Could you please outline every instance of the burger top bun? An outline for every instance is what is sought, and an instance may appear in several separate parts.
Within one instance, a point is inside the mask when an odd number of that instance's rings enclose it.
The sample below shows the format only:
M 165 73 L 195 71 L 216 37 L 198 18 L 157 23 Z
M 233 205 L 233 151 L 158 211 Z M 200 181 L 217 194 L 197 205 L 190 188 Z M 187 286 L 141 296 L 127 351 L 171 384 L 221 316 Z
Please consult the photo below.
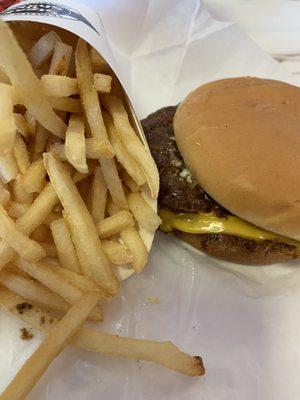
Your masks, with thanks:
M 177 143 L 184 160 L 191 172 L 198 180 L 203 189 L 219 203 L 234 214 L 265 229 L 300 241 L 300 89 L 284 82 L 248 77 L 243 77 L 216 81 L 206 84 L 193 91 L 179 106 L 174 119 L 174 130 Z

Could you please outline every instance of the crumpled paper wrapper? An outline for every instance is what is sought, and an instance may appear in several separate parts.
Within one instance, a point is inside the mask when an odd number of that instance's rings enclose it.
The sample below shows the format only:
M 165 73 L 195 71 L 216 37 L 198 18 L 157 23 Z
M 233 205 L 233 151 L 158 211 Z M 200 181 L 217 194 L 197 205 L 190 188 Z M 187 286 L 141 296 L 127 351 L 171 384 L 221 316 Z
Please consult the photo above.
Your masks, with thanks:
M 30 400 L 53 399 L 76 400 L 102 398 L 108 400 L 176 400 L 246 400 L 261 399 L 268 400 L 299 400 L 300 384 L 298 373 L 300 366 L 300 262 L 263 267 L 240 266 L 216 260 L 194 250 L 176 239 L 157 232 L 149 262 L 144 272 L 125 281 L 117 298 L 105 308 L 105 320 L 99 327 L 104 331 L 129 336 L 172 341 L 185 351 L 203 357 L 207 372 L 204 377 L 190 378 L 148 363 L 116 359 L 69 348 L 54 362 L 30 396 Z M 197 0 L 107 1 L 85 1 L 100 13 L 116 59 L 127 80 L 127 89 L 141 118 L 160 107 L 178 103 L 192 89 L 205 82 L 219 78 L 248 75 L 279 79 L 293 83 L 293 79 L 284 69 L 261 50 L 234 24 L 214 22 Z M 37 346 L 43 335 L 35 332 L 35 340 L 26 343 L 19 339 L 19 329 L 25 325 L 1 310 L 0 317 L 0 391 L 4 388 L 24 361 Z

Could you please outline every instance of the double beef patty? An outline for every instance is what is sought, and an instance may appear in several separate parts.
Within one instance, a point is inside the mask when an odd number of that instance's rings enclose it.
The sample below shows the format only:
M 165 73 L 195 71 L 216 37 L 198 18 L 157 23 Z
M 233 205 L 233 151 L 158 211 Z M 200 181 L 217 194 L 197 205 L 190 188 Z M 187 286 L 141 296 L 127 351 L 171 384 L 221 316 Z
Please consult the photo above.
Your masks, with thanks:
M 214 213 L 219 217 L 225 217 L 231 214 L 208 195 L 201 187 L 187 169 L 176 144 L 173 128 L 173 118 L 178 106 L 169 106 L 151 114 L 145 119 L 141 121 L 152 155 L 157 165 L 160 177 L 159 205 L 175 212 L 195 212 Z M 212 255 L 235 262 L 249 264 L 266 264 L 284 261 L 299 257 L 294 246 L 267 240 L 259 241 L 250 240 L 230 235 L 212 234 L 189 234 L 177 231 L 176 234 L 195 247 Z

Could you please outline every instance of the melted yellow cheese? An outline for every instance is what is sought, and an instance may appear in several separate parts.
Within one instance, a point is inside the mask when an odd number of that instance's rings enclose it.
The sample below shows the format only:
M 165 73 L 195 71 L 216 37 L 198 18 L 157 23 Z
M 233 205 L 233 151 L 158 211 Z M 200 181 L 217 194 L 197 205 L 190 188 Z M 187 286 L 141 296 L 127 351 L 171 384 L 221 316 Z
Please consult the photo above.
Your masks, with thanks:
M 239 218 L 231 215 L 226 218 L 221 218 L 212 213 L 208 214 L 202 213 L 181 213 L 177 214 L 165 209 L 159 209 L 159 215 L 162 220 L 162 223 L 160 229 L 165 232 L 169 232 L 174 229 L 193 234 L 226 234 L 241 237 L 247 239 L 259 241 L 262 240 L 274 240 L 282 243 L 286 243 L 300 248 L 300 242 L 279 235 L 262 229 Z

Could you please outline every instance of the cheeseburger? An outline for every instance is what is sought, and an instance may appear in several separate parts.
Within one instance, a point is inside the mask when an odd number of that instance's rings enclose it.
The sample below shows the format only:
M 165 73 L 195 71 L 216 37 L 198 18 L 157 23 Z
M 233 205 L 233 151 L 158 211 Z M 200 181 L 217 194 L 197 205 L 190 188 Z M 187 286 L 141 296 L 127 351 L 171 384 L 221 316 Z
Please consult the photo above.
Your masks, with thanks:
M 159 197 L 160 215 L 163 222 L 160 229 L 178 236 L 195 247 L 211 255 L 234 262 L 249 264 L 268 264 L 300 258 L 300 88 L 282 82 L 257 78 L 243 77 L 216 81 L 206 84 L 193 91 L 179 106 L 166 107 L 148 116 L 142 123 L 151 151 L 159 169 L 161 185 Z

